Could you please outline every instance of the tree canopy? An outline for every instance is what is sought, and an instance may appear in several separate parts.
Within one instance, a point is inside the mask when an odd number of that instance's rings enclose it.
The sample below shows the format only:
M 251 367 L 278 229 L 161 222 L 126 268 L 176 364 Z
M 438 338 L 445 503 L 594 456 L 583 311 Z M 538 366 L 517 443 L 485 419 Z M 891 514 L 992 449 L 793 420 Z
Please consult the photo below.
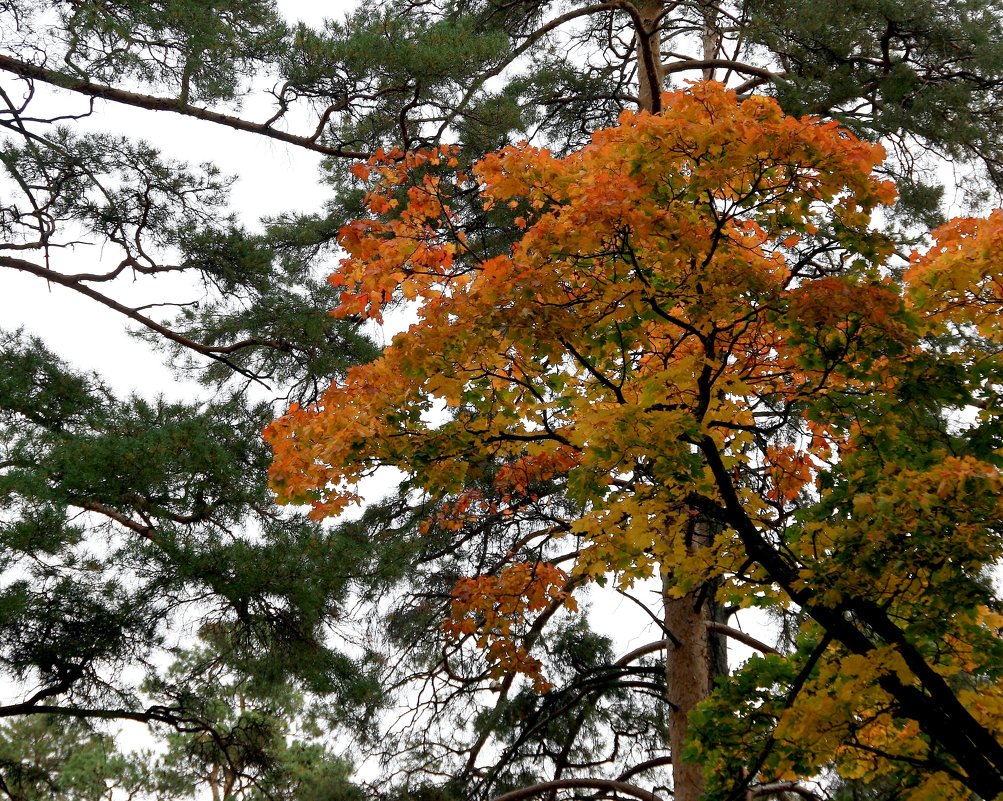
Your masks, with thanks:
M 816 774 L 826 766 L 874 777 L 903 763 L 929 771 L 940 798 L 966 787 L 989 799 L 1002 792 L 994 698 L 1000 692 L 998 618 L 986 571 L 998 560 L 999 445 L 994 401 L 999 381 L 995 233 L 1001 218 L 955 223 L 937 233 L 938 245 L 893 277 L 889 239 L 867 227 L 874 207 L 893 202 L 893 188 L 872 174 L 884 153 L 832 123 L 788 117 L 769 99 L 737 100 L 715 83 L 664 97 L 660 115 L 623 113 L 618 127 L 597 132 L 588 146 L 562 159 L 530 146 L 511 147 L 450 178 L 431 170 L 456 162 L 442 148 L 420 157 L 374 161 L 373 218 L 345 226 L 340 240 L 348 255 L 330 281 L 345 288 L 335 314 L 375 317 L 397 297 L 417 303 L 419 319 L 371 364 L 354 368 L 308 408 L 295 408 L 265 432 L 276 453 L 272 484 L 286 500 L 314 503 L 314 515 L 331 515 L 356 498 L 353 485 L 379 466 L 392 465 L 405 473 L 407 490 L 437 510 L 425 522 L 481 553 L 480 572 L 455 584 L 446 630 L 458 651 L 469 641 L 484 651 L 489 676 L 526 673 L 540 691 L 553 688 L 533 640 L 583 584 L 613 579 L 622 588 L 659 573 L 670 601 L 705 586 L 730 607 L 769 604 L 798 608 L 802 622 L 791 652 L 748 661 L 733 678 L 689 693 L 708 655 L 684 656 L 698 635 L 667 615 L 666 646 L 671 758 L 686 753 L 714 775 L 708 791 L 729 794 L 736 782 L 764 786 Z M 506 206 L 518 235 L 509 253 L 484 257 L 451 211 L 452 196 L 473 183 L 487 208 Z M 694 713 L 700 735 L 687 747 L 686 716 Z M 947 679 L 969 674 L 976 685 L 960 689 Z M 687 777 L 676 767 L 675 795 Z
M 942 227 L 934 250 L 903 258 L 941 216 L 939 158 L 954 159 L 974 203 L 994 196 L 999 181 L 1002 14 L 997 2 L 730 3 L 366 2 L 317 27 L 290 21 L 269 0 L 12 2 L 0 8 L 0 162 L 6 191 L 0 214 L 0 268 L 67 289 L 113 313 L 183 376 L 202 381 L 202 396 L 168 401 L 146 387 L 124 392 L 60 359 L 45 342 L 45 325 L 0 333 L 1 716 L 26 740 L 32 720 L 85 721 L 134 720 L 172 727 L 189 753 L 230 731 L 217 676 L 256 697 L 325 699 L 325 723 L 381 774 L 371 793 L 412 798 L 488 797 L 549 782 L 546 792 L 658 792 L 681 748 L 720 768 L 715 792 L 751 783 L 761 795 L 789 790 L 789 777 L 829 771 L 938 792 L 937 780 L 991 797 L 1001 772 L 994 720 L 995 601 L 986 569 L 994 562 L 994 218 Z M 179 162 L 170 142 L 144 142 L 107 113 L 114 105 L 183 116 L 324 158 L 320 176 L 334 192 L 325 207 L 248 225 L 238 219 L 231 179 L 212 164 Z M 256 433 L 292 401 L 301 420 L 375 379 L 379 391 L 324 435 L 324 458 L 285 455 L 274 485 L 294 497 L 320 501 L 315 518 L 349 501 L 322 482 L 392 463 L 406 476 L 400 492 L 337 525 L 275 507 L 265 479 L 271 455 Z M 703 104 L 764 137 L 760 154 L 736 130 L 706 124 L 692 145 L 727 174 L 704 173 L 615 137 L 674 118 L 660 91 L 696 79 L 725 81 L 737 98 L 704 88 Z M 658 618 L 652 643 L 625 655 L 569 605 L 608 571 L 625 598 L 643 574 L 665 583 L 646 612 Z M 790 636 L 719 684 L 735 606 L 770 606 Z M 428 351 L 395 345 L 381 358 L 371 323 L 389 303 L 444 311 L 452 300 L 479 304 L 481 317 L 424 319 Z M 687 653 L 704 676 L 690 703 L 668 703 L 663 653 Z M 631 146 L 637 163 L 635 228 L 609 241 Z M 345 762 L 310 753 L 320 786 L 351 794 Z M 244 763 L 232 779 L 280 796 L 291 786 L 257 763 Z M 641 292 L 678 246 L 694 268 Z M 515 255 L 532 246 L 542 285 L 526 290 Z M 868 212 L 890 200 L 889 178 L 900 192 L 881 234 L 868 228 Z M 494 356 L 468 369 L 501 372 L 491 381 L 454 370 L 480 348 Z M 402 402 L 395 419 L 366 424 L 394 391 Z M 599 432 L 554 447 L 546 427 Z M 415 401 L 412 383 L 438 364 L 439 374 Z M 832 729 L 812 729 L 823 700 L 831 710 Z M 576 538 L 588 547 L 550 567 Z M 682 649 L 669 621 L 692 628 Z M 650 235 L 656 218 L 677 242 Z M 566 293 L 542 307 L 533 293 Z M 639 107 L 668 116 L 626 116 Z

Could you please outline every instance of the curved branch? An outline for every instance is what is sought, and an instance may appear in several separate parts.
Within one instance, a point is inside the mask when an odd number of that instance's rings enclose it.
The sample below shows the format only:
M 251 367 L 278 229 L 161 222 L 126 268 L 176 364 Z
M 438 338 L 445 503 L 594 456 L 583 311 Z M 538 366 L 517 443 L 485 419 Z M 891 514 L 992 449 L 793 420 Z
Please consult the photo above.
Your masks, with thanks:
M 617 660 L 614 664 L 617 666 L 623 666 L 644 656 L 664 650 L 670 646 L 677 647 L 680 645 L 679 640 L 662 639 L 641 646 L 629 652 Z
M 783 80 L 782 75 L 763 68 L 726 58 L 714 58 L 712 59 L 694 59 L 663 65 L 663 74 L 669 74 L 694 70 L 701 70 L 711 68 L 723 68 L 744 74 L 751 75 L 772 82 L 777 82 Z
M 234 363 L 223 355 L 257 342 L 248 340 L 221 347 L 212 347 L 191 339 L 159 323 L 135 309 L 120 303 L 110 297 L 63 274 L 22 259 L 6 256 L 0 256 L 0 267 L 5 267 L 33 275 L 80 293 L 92 299 L 176 343 L 186 348 L 227 365 L 236 372 L 264 386 L 268 386 L 260 377 Z
M 90 97 L 103 99 L 117 103 L 153 111 L 166 111 L 270 138 L 330 157 L 357 159 L 366 159 L 371 155 L 363 151 L 346 150 L 340 146 L 326 145 L 310 137 L 293 134 L 270 127 L 268 123 L 259 123 L 192 105 L 180 99 L 162 97 L 133 92 L 79 78 L 0 54 L 0 69 L 26 79 L 34 80 Z
M 515 790 L 496 797 L 491 801 L 520 801 L 550 791 L 564 789 L 604 789 L 634 797 L 642 801 L 665 801 L 658 795 L 628 782 L 597 778 L 571 778 L 544 782 Z
M 663 756 L 650 759 L 635 765 L 619 775 L 617 781 L 623 781 L 635 775 L 660 767 L 666 767 L 672 764 L 672 756 Z
M 39 703 L 42 698 L 61 694 L 69 689 L 68 685 L 41 691 L 27 701 L 15 704 L 0 706 L 0 718 L 37 714 L 56 715 L 81 719 L 126 720 L 142 723 L 163 723 L 173 726 L 180 731 L 186 723 L 191 724 L 195 722 L 178 716 L 165 707 L 152 706 L 143 711 L 123 709 L 99 709 L 79 707 L 70 707 Z
M 705 624 L 708 629 L 725 635 L 730 638 L 742 643 L 765 654 L 779 654 L 779 651 L 763 642 L 739 630 L 720 622 L 707 620 Z
M 161 544 L 155 535 L 153 527 L 145 524 L 139 523 L 111 507 L 98 501 L 76 501 L 75 505 L 82 509 L 102 515 L 137 533 L 145 539 L 157 545 Z

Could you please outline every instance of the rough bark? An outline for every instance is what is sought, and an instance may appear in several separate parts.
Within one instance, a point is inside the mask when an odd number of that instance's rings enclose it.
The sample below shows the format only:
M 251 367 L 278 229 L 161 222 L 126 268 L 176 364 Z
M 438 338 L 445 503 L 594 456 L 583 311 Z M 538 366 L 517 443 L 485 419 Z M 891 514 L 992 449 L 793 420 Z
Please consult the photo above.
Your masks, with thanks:
M 664 623 L 675 643 L 667 647 L 665 666 L 666 684 L 670 709 L 668 719 L 669 744 L 673 769 L 674 801 L 698 801 L 706 787 L 701 765 L 683 760 L 681 756 L 688 735 L 689 715 L 698 704 L 709 696 L 715 677 L 727 671 L 726 652 L 723 637 L 709 625 L 718 618 L 714 582 L 704 583 L 681 597 L 671 597 L 670 591 L 674 583 L 670 570 L 663 573 Z M 687 538 L 688 547 L 692 552 L 709 546 L 713 537 L 712 527 L 708 521 L 699 518 L 694 520 Z
M 664 75 L 660 52 L 661 42 L 660 36 L 661 18 L 664 11 L 664 2 L 660 0 L 643 0 L 635 6 L 640 20 L 635 21 L 636 29 L 635 33 L 637 57 L 637 68 L 639 84 L 639 105 L 641 109 L 656 112 L 660 110 L 660 96 L 664 80 Z
M 673 760 L 674 801 L 699 801 L 706 787 L 702 765 L 683 760 L 682 755 L 688 735 L 689 716 L 696 706 L 708 697 L 717 677 L 728 674 L 726 638 L 713 625 L 726 623 L 726 617 L 716 599 L 717 583 L 712 581 L 700 585 L 680 598 L 670 597 L 671 572 L 664 573 L 664 624 L 675 638 L 676 645 L 666 648 L 666 684 L 670 708 L 668 724 L 670 750 Z M 703 22 L 701 38 L 704 80 L 714 80 L 716 63 L 721 53 L 720 11 L 714 0 L 703 0 L 700 5 Z M 695 518 L 687 537 L 687 547 L 692 552 L 710 546 L 713 540 L 713 524 L 703 516 Z M 659 58 L 658 78 L 661 85 L 666 74 Z M 653 39 L 654 52 L 659 53 L 657 24 Z M 646 88 L 642 79 L 640 92 L 643 103 Z M 652 14 L 648 6 L 643 6 L 642 17 Z
M 720 622 L 715 603 L 714 583 L 703 584 L 681 597 L 670 597 L 670 589 L 674 583 L 670 570 L 663 573 L 664 623 L 674 643 L 666 647 L 665 676 L 670 709 L 668 719 L 669 744 L 672 761 L 674 801 L 699 801 L 706 786 L 702 766 L 681 759 L 688 733 L 689 716 L 695 707 L 709 695 L 715 677 L 727 671 L 726 648 L 723 636 L 711 630 L 711 622 Z M 641 24 L 636 28 L 637 71 L 639 78 L 639 106 L 654 113 L 660 111 L 660 96 L 665 75 L 660 53 L 660 26 L 665 7 L 663 0 L 644 0 L 636 5 Z M 719 48 L 720 38 L 710 21 L 716 16 L 709 5 L 704 13 L 706 23 L 703 40 L 704 59 L 714 59 Z M 695 550 L 710 545 L 713 530 L 708 520 L 696 519 L 688 536 L 688 547 Z

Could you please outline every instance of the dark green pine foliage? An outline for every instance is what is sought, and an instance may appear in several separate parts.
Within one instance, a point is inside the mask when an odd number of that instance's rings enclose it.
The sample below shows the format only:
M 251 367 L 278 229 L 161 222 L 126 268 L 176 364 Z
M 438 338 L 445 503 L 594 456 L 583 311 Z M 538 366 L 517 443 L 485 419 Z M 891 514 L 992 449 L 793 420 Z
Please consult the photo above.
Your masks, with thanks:
M 97 378 L 72 371 L 38 341 L 10 332 L 0 342 L 0 465 L 0 536 L 4 582 L 0 595 L 0 662 L 7 677 L 36 688 L 25 701 L 0 708 L 6 714 L 44 711 L 50 704 L 76 714 L 176 722 L 189 714 L 185 694 L 179 690 L 161 704 L 147 707 L 119 674 L 124 668 L 146 667 L 154 676 L 157 663 L 185 640 L 192 614 L 224 663 L 273 681 L 290 675 L 318 693 L 336 690 L 364 707 L 373 691 L 355 663 L 331 649 L 323 631 L 346 594 L 351 564 L 367 560 L 365 547 L 304 518 L 276 514 L 263 480 L 269 457 L 257 434 L 272 414 L 269 404 L 249 405 L 240 395 L 224 395 L 196 404 L 137 397 L 117 399 Z
M 236 103 L 248 78 L 283 51 L 287 28 L 269 2 L 9 3 L 1 10 L 4 65 L 20 64 L 0 79 L 0 167 L 5 195 L 0 215 L 0 269 L 77 292 L 82 302 L 78 325 L 87 327 L 88 302 L 120 314 L 126 326 L 206 383 L 197 399 L 168 400 L 139 385 L 134 394 L 113 392 L 101 377 L 72 369 L 44 344 L 47 309 L 38 308 L 33 332 L 0 327 L 0 716 L 12 738 L 27 737 L 33 722 L 67 733 L 80 721 L 131 720 L 159 724 L 191 742 L 217 737 L 223 719 L 204 713 L 216 690 L 197 673 L 163 672 L 179 652 L 200 635 L 221 668 L 269 687 L 337 698 L 331 719 L 360 723 L 380 701 L 367 648 L 346 649 L 329 634 L 353 595 L 348 579 L 368 569 L 369 547 L 295 513 L 279 513 L 265 484 L 269 457 L 258 433 L 288 398 L 306 401 L 349 365 L 372 358 L 377 349 L 355 324 L 337 322 L 325 314 L 334 297 L 313 261 L 268 246 L 262 237 L 241 227 L 227 209 L 230 181 L 210 164 L 189 165 L 161 155 L 153 145 L 121 133 L 96 133 L 75 123 L 96 111 L 63 92 L 57 113 L 40 87 L 57 67 L 59 84 L 112 83 L 132 89 L 171 86 L 181 103 Z M 55 756 L 50 778 L 45 763 L 28 779 L 14 759 L 0 762 L 0 790 L 14 797 L 63 780 Z M 245 771 L 256 782 L 268 772 L 263 759 Z M 89 791 L 52 791 L 52 797 L 100 797 Z
M 111 0 L 80 2 L 12 0 L 0 6 L 0 156 L 5 200 L 0 208 L 0 268 L 65 287 L 122 315 L 123 322 L 206 388 L 204 399 L 187 402 L 113 394 L 98 377 L 73 372 L 28 332 L 6 331 L 0 344 L 0 635 L 4 717 L 20 726 L 27 712 L 162 721 L 190 731 L 187 748 L 226 730 L 228 718 L 205 713 L 222 695 L 185 657 L 167 674 L 163 662 L 199 634 L 226 675 L 283 693 L 298 689 L 327 699 L 332 724 L 359 723 L 380 702 L 418 705 L 374 734 L 363 725 L 355 748 L 385 761 L 386 792 L 417 801 L 487 796 L 537 780 L 587 773 L 660 780 L 664 694 L 656 649 L 623 656 L 579 619 L 530 633 L 558 686 L 542 698 L 485 675 L 481 661 L 444 640 L 440 627 L 456 578 L 493 570 L 508 559 L 553 557 L 558 545 L 525 547 L 524 532 L 560 524 L 567 502 L 560 486 L 539 486 L 520 520 L 483 519 L 459 532 L 424 524 L 435 516 L 408 488 L 334 529 L 274 509 L 264 483 L 268 459 L 256 433 L 286 401 L 307 402 L 350 365 L 373 358 L 378 349 L 354 323 L 328 317 L 337 293 L 324 282 L 339 226 L 360 212 L 362 189 L 347 170 L 352 158 L 386 148 L 460 142 L 464 161 L 522 138 L 566 152 L 639 101 L 638 19 L 622 4 L 435 0 L 419 3 L 366 2 L 319 29 L 287 23 L 266 0 Z M 890 172 L 901 180 L 906 226 L 938 217 L 941 189 L 928 154 L 970 164 L 991 192 L 999 188 L 1003 133 L 995 102 L 1003 80 L 1003 4 L 996 0 L 955 3 L 896 0 L 637 4 L 659 26 L 664 87 L 707 76 L 778 97 L 787 110 L 834 118 L 891 147 Z M 281 216 L 259 232 L 242 228 L 226 209 L 228 182 L 210 165 L 182 165 L 123 133 L 95 134 L 75 128 L 79 116 L 99 117 L 110 102 L 185 115 L 322 154 L 333 200 L 313 214 Z M 482 211 L 472 194 L 456 200 L 471 241 L 487 254 L 504 248 L 512 234 L 510 210 Z M 122 288 L 136 277 L 187 281 L 139 302 Z M 272 110 L 242 117 L 240 101 L 265 86 Z M 100 246 L 100 265 L 83 264 L 69 244 L 84 240 Z M 331 636 L 361 609 L 350 646 Z M 35 103 L 54 85 L 64 111 Z
M 59 54 L 69 71 L 100 82 L 116 83 L 131 79 L 157 84 L 167 83 L 175 87 L 180 101 L 206 103 L 231 100 L 239 91 L 247 76 L 276 57 L 282 50 L 286 31 L 273 0 L 156 0 L 146 3 L 112 0 L 100 3 L 8 3 L 8 13 L 22 17 L 22 28 L 32 32 L 33 20 L 51 9 L 57 12 L 65 51 Z M 47 56 L 53 56 L 50 39 L 39 39 Z
M 891 147 L 893 172 L 906 202 L 935 220 L 941 179 L 929 171 L 928 149 L 954 162 L 974 164 L 983 181 L 967 182 L 968 201 L 976 205 L 999 204 L 999 188 L 1003 183 L 1003 122 L 997 108 L 1003 65 L 1001 8 L 998 3 L 894 0 L 888 2 L 816 0 L 801 2 L 753 0 L 747 4 L 749 38 L 780 67 L 772 91 L 790 112 L 832 116 L 869 138 L 881 138 Z
M 194 685 L 200 689 L 191 712 L 209 724 L 202 733 L 174 732 L 167 737 L 161 754 L 140 754 L 150 766 L 148 788 L 160 799 L 192 799 L 202 797 L 208 791 L 217 801 L 295 801 L 359 801 L 362 792 L 349 781 L 353 765 L 330 750 L 330 715 L 309 706 L 303 694 L 285 683 L 233 671 L 218 656 L 217 641 L 208 636 L 200 646 L 181 654 L 164 678 L 144 688 L 156 697 L 189 692 Z
M 111 736 L 94 731 L 85 722 L 46 715 L 5 720 L 0 726 L 0 791 L 12 801 L 111 801 L 116 795 L 130 797 L 150 787 L 152 776 L 143 763 L 122 753 Z

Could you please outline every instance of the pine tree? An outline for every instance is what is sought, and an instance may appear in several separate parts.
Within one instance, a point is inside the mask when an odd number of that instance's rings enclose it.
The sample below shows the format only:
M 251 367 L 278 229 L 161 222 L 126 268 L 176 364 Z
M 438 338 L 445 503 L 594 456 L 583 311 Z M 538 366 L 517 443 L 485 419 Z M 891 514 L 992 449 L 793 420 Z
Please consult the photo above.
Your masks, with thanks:
M 141 765 L 132 761 L 118 749 L 111 736 L 94 731 L 81 721 L 46 715 L 37 715 L 6 720 L 0 729 L 0 792 L 13 801 L 110 801 L 114 797 L 130 798 L 150 786 L 149 777 Z
M 660 90 L 688 79 L 723 78 L 741 93 L 773 94 L 787 111 L 838 120 L 856 133 L 888 142 L 907 225 L 937 217 L 940 186 L 921 156 L 926 152 L 971 164 L 991 190 L 999 183 L 1001 134 L 995 100 L 1003 74 L 1001 16 L 995 3 L 828 2 L 717 4 L 599 3 L 568 8 L 546 3 L 366 3 L 320 30 L 286 23 L 266 0 L 48 3 L 14 1 L 3 7 L 2 157 L 8 195 L 0 215 L 0 267 L 59 285 L 114 311 L 183 370 L 206 383 L 206 399 L 191 403 L 114 395 L 98 376 L 81 375 L 25 332 L 4 333 L 0 377 L 2 539 L 6 580 L 0 590 L 0 665 L 23 690 L 0 707 L 5 718 L 40 712 L 183 723 L 197 698 L 179 692 L 169 704 L 152 704 L 126 667 L 157 674 L 156 650 L 182 644 L 175 620 L 194 613 L 233 669 L 253 674 L 287 673 L 312 693 L 337 693 L 348 718 L 412 682 L 449 686 L 440 628 L 457 578 L 489 566 L 502 545 L 486 535 L 458 546 L 453 531 L 418 527 L 434 513 L 405 492 L 335 530 L 271 507 L 264 474 L 269 456 L 255 435 L 273 412 L 260 398 L 309 404 L 344 369 L 378 355 L 356 320 L 328 317 L 341 293 L 319 278 L 337 255 L 337 230 L 362 212 L 363 183 L 350 165 L 382 148 L 405 151 L 459 141 L 463 164 L 523 137 L 567 154 L 630 108 L 659 109 Z M 494 708 L 486 708 L 467 682 L 448 690 L 456 714 L 476 722 L 443 790 L 488 795 L 567 772 L 613 753 L 633 771 L 664 738 L 664 677 L 650 650 L 622 663 L 608 641 L 576 622 L 537 636 L 552 653 L 560 690 L 541 698 L 503 678 Z M 337 196 L 325 210 L 271 220 L 264 233 L 248 231 L 228 215 L 227 180 L 211 168 L 179 164 L 126 135 L 89 133 L 75 124 L 116 104 L 191 117 L 321 154 Z M 403 785 L 440 773 L 458 731 L 437 699 L 429 727 L 380 740 L 387 756 L 408 756 Z M 393 597 L 380 649 L 343 654 L 326 627 L 361 599 Z M 204 299 L 175 313 L 127 300 L 117 287 L 135 275 L 166 278 L 178 273 L 204 288 Z M 486 255 L 503 253 L 518 236 L 513 213 L 482 210 L 472 192 L 454 201 L 474 244 Z M 241 116 L 239 102 L 260 85 L 272 86 L 270 113 Z M 84 240 L 101 245 L 101 267 L 81 269 L 70 243 Z M 37 110 L 50 86 L 66 111 Z M 492 771 L 482 771 L 477 754 L 503 749 Z M 188 297 L 158 297 L 149 302 L 183 304 Z

